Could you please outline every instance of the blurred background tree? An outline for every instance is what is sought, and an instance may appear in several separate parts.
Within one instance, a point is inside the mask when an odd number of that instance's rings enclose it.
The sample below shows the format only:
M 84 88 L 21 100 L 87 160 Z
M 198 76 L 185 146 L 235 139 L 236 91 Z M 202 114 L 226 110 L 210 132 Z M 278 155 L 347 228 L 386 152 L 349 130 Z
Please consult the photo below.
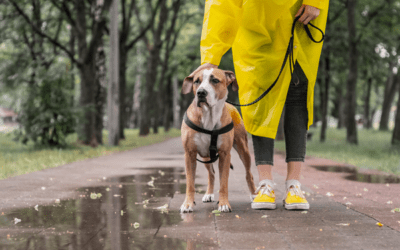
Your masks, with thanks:
M 112 0 L 93 1 L 46 0 L 8 0 L 0 2 L 0 106 L 13 110 L 19 114 L 20 129 L 18 133 L 23 141 L 33 140 L 41 144 L 61 146 L 66 135 L 74 131 L 78 133 L 78 141 L 84 144 L 95 146 L 103 143 L 102 130 L 107 127 L 107 115 L 104 111 L 108 78 L 107 63 L 109 56 L 109 8 Z M 321 126 L 320 142 L 325 142 L 327 130 L 334 128 L 347 130 L 347 143 L 358 144 L 357 129 L 376 129 L 393 132 L 392 145 L 400 142 L 399 88 L 400 84 L 399 67 L 400 35 L 400 0 L 372 1 L 343 0 L 331 1 L 324 45 L 315 91 L 315 109 L 314 126 Z M 193 98 L 192 94 L 184 96 L 179 93 L 183 78 L 191 73 L 200 63 L 200 42 L 205 0 L 120 0 L 119 32 L 120 80 L 119 104 L 120 112 L 120 138 L 124 139 L 124 128 L 138 128 L 142 136 L 157 132 L 161 125 L 166 131 L 171 127 L 180 128 L 183 114 Z M 222 59 L 220 68 L 234 71 L 231 50 Z M 238 101 L 237 92 L 229 91 L 229 100 Z

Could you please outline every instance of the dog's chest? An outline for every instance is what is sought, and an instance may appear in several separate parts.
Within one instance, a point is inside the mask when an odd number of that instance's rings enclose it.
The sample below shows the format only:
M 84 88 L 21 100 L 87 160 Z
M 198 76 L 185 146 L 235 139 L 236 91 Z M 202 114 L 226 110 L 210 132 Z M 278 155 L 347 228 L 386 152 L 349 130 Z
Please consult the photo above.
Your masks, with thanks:
M 203 157 L 209 157 L 209 149 L 211 141 L 211 135 L 203 133 L 196 133 L 194 137 L 194 141 L 197 148 L 198 153 Z M 221 117 L 221 115 L 220 114 L 213 119 L 209 114 L 205 114 L 202 118 L 202 125 L 204 129 L 211 130 L 217 129 L 221 127 L 221 123 L 219 118 L 216 117 Z M 219 149 L 223 142 L 222 135 L 218 135 L 217 144 L 217 149 Z
M 197 150 L 201 157 L 209 157 L 209 149 L 211 141 L 211 135 L 202 133 L 196 133 L 194 137 L 194 141 L 196 146 L 197 146 Z M 217 149 L 219 149 L 223 142 L 222 137 L 223 136 L 219 135 L 217 141 Z

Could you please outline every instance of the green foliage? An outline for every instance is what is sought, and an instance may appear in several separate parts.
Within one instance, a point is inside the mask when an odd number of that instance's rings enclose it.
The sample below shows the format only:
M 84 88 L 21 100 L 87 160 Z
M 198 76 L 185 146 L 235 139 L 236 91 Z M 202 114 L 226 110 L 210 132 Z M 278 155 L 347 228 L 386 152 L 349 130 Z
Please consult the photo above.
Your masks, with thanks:
M 30 139 L 36 144 L 50 146 L 66 146 L 66 136 L 74 131 L 76 120 L 78 114 L 77 109 L 73 108 L 70 102 L 72 94 L 68 88 L 68 84 L 66 78 L 62 76 L 45 73 L 41 81 L 37 84 L 33 84 L 28 87 L 29 94 L 27 99 L 22 105 L 21 113 L 19 117 L 21 129 L 16 132 L 16 136 L 17 140 L 21 140 L 25 145 Z
M 139 129 L 125 129 L 126 139 L 121 141 L 117 147 L 105 145 L 100 145 L 95 148 L 77 143 L 77 133 L 69 134 L 66 139 L 67 145 L 63 148 L 38 147 L 31 140 L 25 145 L 15 142 L 10 139 L 11 134 L 4 134 L 0 133 L 0 179 L 3 179 L 36 171 L 59 166 L 79 160 L 87 159 L 110 154 L 114 152 L 118 152 L 149 145 L 161 142 L 167 139 L 180 136 L 180 130 L 172 128 L 166 133 L 161 127 L 158 134 L 151 134 L 145 137 L 139 136 Z M 103 135 L 104 141 L 108 141 L 108 132 L 103 129 Z
M 351 164 L 364 169 L 373 169 L 391 173 L 400 174 L 400 164 L 399 159 L 400 151 L 400 147 L 394 147 L 390 145 L 391 136 L 391 132 L 385 131 L 367 130 L 365 129 L 359 130 L 359 145 L 353 145 L 346 143 L 346 129 L 328 129 L 326 142 L 322 143 L 318 140 L 320 133 L 320 128 L 310 128 L 310 132 L 313 133 L 313 137 L 311 141 L 307 141 L 307 156 L 331 159 L 339 162 Z M 275 145 L 278 150 L 285 151 L 285 141 L 276 141 Z

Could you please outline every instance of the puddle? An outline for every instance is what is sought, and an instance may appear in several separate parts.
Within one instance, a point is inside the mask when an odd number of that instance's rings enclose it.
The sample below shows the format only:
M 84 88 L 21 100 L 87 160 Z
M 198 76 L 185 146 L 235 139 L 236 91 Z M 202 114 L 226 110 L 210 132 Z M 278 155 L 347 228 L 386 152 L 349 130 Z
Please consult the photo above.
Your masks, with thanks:
M 345 177 L 344 176 L 345 179 L 355 181 L 371 183 L 400 183 L 400 177 L 392 175 L 366 174 L 368 173 L 358 173 L 357 169 L 355 167 L 347 166 L 312 166 L 314 165 L 310 166 L 321 171 L 348 173 L 352 174 Z
M 362 182 L 373 183 L 400 183 L 400 177 L 395 176 L 391 175 L 387 176 L 383 175 L 377 175 L 369 174 L 355 173 L 355 174 L 345 177 L 345 179 Z
M 312 165 L 310 166 L 316 169 L 321 171 L 334 172 L 351 173 L 357 173 L 357 169 L 355 167 L 345 166 L 318 166 Z
M 184 193 L 186 186 L 182 168 L 146 168 L 143 175 L 126 176 L 104 180 L 104 186 L 83 188 L 79 189 L 80 195 L 78 199 L 63 200 L 52 205 L 34 207 L 10 211 L 0 215 L 0 249 L 24 249 L 28 250 L 33 249 L 49 250 L 58 249 L 78 250 L 83 249 L 103 250 L 146 249 L 213 249 L 218 247 L 212 242 L 206 239 L 202 241 L 198 240 L 169 238 L 157 234 L 160 227 L 167 228 L 175 228 L 178 223 L 182 221 L 179 211 L 172 210 L 165 212 L 157 208 L 169 203 L 171 197 L 178 192 Z M 22 220 L 15 225 L 15 218 Z M 139 223 L 139 227 L 135 229 L 135 223 Z M 201 191 L 199 185 L 197 189 Z M 155 186 L 149 185 L 149 182 Z

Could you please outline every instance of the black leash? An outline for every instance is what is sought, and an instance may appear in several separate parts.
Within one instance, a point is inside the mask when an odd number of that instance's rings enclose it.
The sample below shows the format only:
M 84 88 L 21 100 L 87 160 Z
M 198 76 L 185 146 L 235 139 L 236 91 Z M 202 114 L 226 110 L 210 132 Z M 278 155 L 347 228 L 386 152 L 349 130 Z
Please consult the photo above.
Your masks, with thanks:
M 210 156 L 211 160 L 209 161 L 202 161 L 197 159 L 197 161 L 204 163 L 212 163 L 216 161 L 219 157 L 217 153 L 218 149 L 217 148 L 217 143 L 218 135 L 226 133 L 233 129 L 234 125 L 233 120 L 231 123 L 224 127 L 220 129 L 216 130 L 208 130 L 201 128 L 197 126 L 192 122 L 190 120 L 187 116 L 187 115 L 186 111 L 184 115 L 184 120 L 187 125 L 191 128 L 199 132 L 212 135 L 211 136 L 211 140 L 209 149 L 210 153 Z
M 279 78 L 286 64 L 287 59 L 289 58 L 290 71 L 291 75 L 293 75 L 294 65 L 293 53 L 294 33 L 295 25 L 301 15 L 297 17 L 296 17 L 293 22 L 291 32 L 291 36 L 287 50 L 284 59 L 282 66 L 277 78 L 276 79 L 270 87 L 260 96 L 254 101 L 250 103 L 246 104 L 237 104 L 226 100 L 227 103 L 237 106 L 249 106 L 256 103 L 261 100 L 264 96 L 268 94 L 275 85 Z M 320 41 L 316 41 L 313 37 L 307 25 L 304 25 L 305 30 L 309 38 L 315 43 L 321 43 L 324 39 L 324 35 L 323 31 L 309 22 L 310 25 L 314 28 L 320 31 L 322 35 L 322 37 Z

